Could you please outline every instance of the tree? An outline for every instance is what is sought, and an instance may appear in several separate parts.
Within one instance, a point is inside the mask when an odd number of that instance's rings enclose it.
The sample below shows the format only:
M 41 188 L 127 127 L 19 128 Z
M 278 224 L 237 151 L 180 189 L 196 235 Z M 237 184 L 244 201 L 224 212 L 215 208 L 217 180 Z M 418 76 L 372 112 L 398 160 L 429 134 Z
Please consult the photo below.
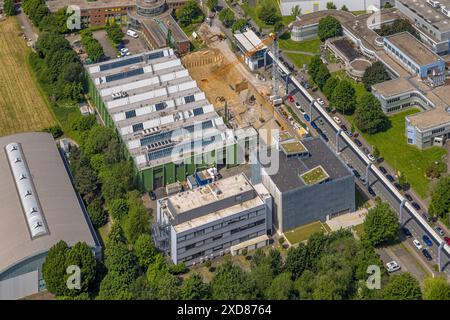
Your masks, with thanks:
M 86 116 L 79 117 L 71 124 L 71 128 L 74 130 L 81 132 L 89 131 L 97 122 L 96 121 L 96 116 L 94 115 L 90 115 Z
M 220 11 L 219 16 L 220 22 L 221 20 L 224 25 L 224 26 L 228 28 L 232 26 L 235 20 L 235 16 L 232 10 L 228 8 L 225 8 Z
M 247 24 L 247 20 L 245 19 L 239 19 L 235 21 L 232 26 L 232 32 L 235 33 L 237 31 L 242 32 L 245 28 Z
M 66 266 L 74 265 L 80 267 L 80 277 L 81 275 L 80 289 L 78 290 L 76 289 L 68 290 L 68 296 L 76 296 L 82 293 L 88 293 L 90 289 L 91 289 L 96 277 L 97 262 L 90 247 L 86 243 L 82 242 L 78 242 L 67 252 L 66 259 Z
M 216 9 L 215 8 L 218 4 L 218 0 L 207 0 L 206 3 L 206 5 L 209 9 L 210 10 L 212 11 Z
M 96 196 L 88 206 L 87 208 L 89 216 L 94 227 L 97 229 L 101 227 L 107 223 L 108 217 L 103 207 L 103 202 L 101 198 Z
M 311 58 L 310 63 L 308 67 L 308 72 L 312 79 L 314 80 L 320 67 L 323 63 L 319 55 L 316 55 Z
M 366 69 L 362 78 L 362 81 L 366 89 L 366 90 L 370 91 L 372 86 L 372 85 L 390 80 L 390 78 L 382 62 L 381 61 L 377 61 L 367 68 Z
M 336 7 L 334 3 L 332 2 L 328 2 L 326 3 L 326 7 L 328 10 L 335 9 L 336 9 Z
M 285 270 L 292 274 L 293 279 L 297 279 L 303 272 L 305 270 L 310 268 L 310 262 L 307 247 L 302 243 L 297 246 L 298 247 L 293 248 L 289 248 L 285 264 Z
M 308 270 L 305 270 L 299 278 L 294 282 L 294 286 L 298 293 L 298 296 L 300 300 L 310 300 L 312 299 L 312 295 L 315 287 L 315 275 L 312 271 Z
M 441 175 L 442 174 L 447 171 L 447 167 L 444 161 L 438 161 L 430 164 L 426 169 L 426 175 L 428 178 L 435 179 L 439 178 Z
M 200 274 L 198 273 L 194 273 L 183 281 L 180 290 L 180 298 L 184 300 L 205 300 L 210 298 L 211 296 L 209 285 L 204 283 Z
M 219 266 L 210 284 L 212 295 L 212 299 L 217 300 L 250 300 L 255 298 L 255 284 L 252 278 L 239 267 L 232 264 L 233 263 L 228 260 Z
M 380 156 L 380 152 L 377 146 L 374 146 L 373 149 L 372 153 L 375 158 L 379 158 Z
M 337 85 L 334 90 L 331 99 L 332 104 L 336 109 L 344 114 L 347 112 L 352 113 L 355 105 L 355 90 L 349 81 L 345 80 L 341 80 Z
M 319 67 L 317 71 L 316 76 L 314 80 L 321 90 L 323 88 L 326 82 L 331 76 L 326 65 L 322 63 Z
M 388 128 L 390 123 L 388 118 L 383 112 L 380 103 L 370 92 L 366 92 L 360 97 L 358 105 L 355 111 L 355 124 L 361 131 L 365 133 L 374 134 L 378 132 L 384 131 Z
M 81 38 L 81 42 L 89 57 L 93 62 L 98 62 L 104 54 L 103 48 L 99 41 L 93 37 L 93 32 L 89 29 L 85 29 L 80 32 Z
M 9 16 L 13 16 L 16 15 L 15 4 L 14 5 L 14 0 L 5 0 L 4 3 L 4 7 L 3 7 L 5 14 Z
M 128 161 L 122 161 L 122 162 L 112 165 L 109 170 L 106 170 L 100 173 L 99 176 L 102 183 L 101 192 L 105 200 L 107 205 L 114 199 L 125 198 L 127 192 L 131 190 L 134 186 L 133 175 L 133 169 L 132 164 Z
M 265 263 L 262 263 L 252 268 L 251 273 L 250 275 L 255 284 L 258 294 L 259 298 L 264 298 L 267 289 L 270 285 L 274 277 L 273 271 L 272 270 L 269 264 Z
M 341 7 L 341 11 L 345 11 L 348 12 L 349 11 L 346 5 L 345 4 Z
M 57 243 L 51 247 L 46 257 L 42 267 L 42 275 L 46 285 L 47 290 L 52 293 L 56 295 L 64 295 L 67 291 L 66 281 L 65 280 L 67 275 L 66 270 L 66 260 L 69 250 L 69 248 L 65 242 L 61 240 Z
M 386 24 L 381 27 L 381 29 L 377 30 L 377 33 L 381 36 L 387 36 L 402 32 L 408 32 L 412 35 L 418 39 L 420 39 L 420 35 L 407 19 L 396 19 L 393 23 L 388 25 Z
M 386 2 L 383 8 L 386 9 L 392 8 L 393 6 L 390 2 Z
M 177 20 L 180 25 L 180 26 L 185 27 L 191 24 L 198 23 L 199 23 L 203 21 L 204 17 L 203 13 L 199 5 L 196 0 L 188 0 L 185 4 L 176 10 L 176 16 Z
M 116 134 L 112 128 L 100 126 L 94 126 L 90 131 L 83 144 L 84 152 L 89 156 L 99 153 L 103 153 L 108 148 L 110 141 L 116 138 Z
M 99 293 L 96 299 L 103 300 L 132 300 L 132 294 L 130 290 L 130 283 L 127 281 L 129 280 L 117 271 L 108 271 L 107 275 L 103 279 L 100 284 Z
M 450 300 L 450 285 L 444 277 L 434 277 L 436 278 L 428 277 L 424 278 L 423 295 L 424 300 Z
M 368 211 L 363 225 L 364 227 L 364 231 L 363 240 L 366 241 L 372 245 L 375 246 L 396 241 L 398 237 L 399 224 L 397 215 L 390 207 L 387 203 L 381 203 L 376 206 Z
M 134 191 L 127 194 L 127 202 L 129 210 L 123 224 L 124 228 L 124 232 L 126 237 L 130 243 L 134 243 L 141 234 L 149 233 L 150 229 L 150 222 L 149 215 L 145 207 L 140 199 L 138 191 Z
M 116 220 L 120 222 L 121 222 L 128 212 L 128 205 L 126 200 L 121 198 L 117 198 L 119 199 L 112 199 L 108 205 L 108 211 L 111 216 Z
M 84 200 L 88 203 L 94 199 L 99 189 L 99 182 L 98 178 L 96 174 L 92 168 L 89 163 L 86 163 L 77 168 L 76 169 L 74 174 L 75 186 L 78 191 L 83 197 Z
M 422 297 L 420 286 L 418 281 L 408 272 L 404 272 L 399 275 L 394 275 L 389 278 L 389 281 L 383 290 L 383 298 L 387 300 L 418 300 Z
M 334 77 L 329 77 L 326 81 L 324 87 L 323 85 L 322 91 L 327 98 L 330 99 L 334 91 L 340 80 L 338 78 Z
M 120 242 L 109 242 L 105 250 L 105 265 L 108 271 L 108 273 L 115 272 L 123 277 L 123 282 L 129 285 L 137 278 L 138 271 L 137 264 L 137 260 L 135 255 L 128 248 L 127 244 Z
M 296 5 L 291 8 L 291 16 L 295 19 L 299 16 L 301 15 L 301 9 L 299 5 Z
M 275 23 L 281 20 L 281 17 L 279 13 L 278 9 L 274 3 L 274 2 L 265 0 L 267 1 L 260 1 L 260 3 L 257 9 L 258 18 L 262 20 L 265 24 L 270 25 L 275 25 Z
M 291 278 L 291 274 L 287 272 L 284 272 L 275 277 L 270 285 L 266 291 L 266 298 L 270 300 L 289 300 L 293 298 L 294 294 L 294 284 Z
M 443 218 L 449 215 L 450 209 L 450 176 L 442 176 L 433 191 L 429 208 L 429 212 L 434 216 L 439 216 Z
M 137 258 L 138 263 L 144 270 L 148 269 L 149 265 L 155 261 L 155 258 L 158 253 L 151 238 L 150 234 L 141 234 L 137 239 L 134 244 L 133 249 L 134 247 L 134 252 Z
M 106 26 L 106 30 L 108 38 L 112 41 L 114 45 L 118 46 L 122 41 L 124 36 L 124 33 L 123 33 L 120 25 L 114 22 L 112 23 L 108 23 Z
M 327 39 L 332 37 L 341 36 L 342 34 L 342 27 L 340 23 L 335 17 L 331 16 L 327 16 L 323 18 L 322 17 L 319 21 L 318 30 L 318 35 L 321 40 L 321 41 L 325 41 Z

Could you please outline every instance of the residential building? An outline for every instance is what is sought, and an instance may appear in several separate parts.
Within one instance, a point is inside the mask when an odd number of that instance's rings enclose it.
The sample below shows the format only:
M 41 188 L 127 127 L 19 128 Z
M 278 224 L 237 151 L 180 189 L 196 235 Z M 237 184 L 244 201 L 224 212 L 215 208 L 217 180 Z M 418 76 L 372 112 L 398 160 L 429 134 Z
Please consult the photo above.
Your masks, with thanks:
M 252 183 L 262 182 L 273 197 L 273 223 L 277 231 L 281 233 L 318 220 L 327 220 L 333 216 L 355 211 L 355 189 L 354 176 L 322 139 L 318 138 L 308 138 L 300 141 L 290 139 L 274 144 L 272 152 L 277 152 L 279 161 L 278 170 L 273 173 L 269 166 L 255 164 L 252 169 Z
M 0 299 L 19 299 L 46 289 L 42 277 L 42 265 L 50 248 L 62 239 L 71 247 L 78 242 L 85 242 L 90 246 L 97 257 L 101 257 L 101 247 L 80 196 L 75 192 L 66 166 L 52 136 L 48 133 L 30 132 L 0 137 L 0 197 L 2 222 L 0 224 Z
M 236 44 L 240 52 L 244 62 L 250 69 L 250 70 L 254 71 L 269 64 L 271 60 L 268 54 L 268 48 L 254 32 L 250 29 L 246 29 L 245 31 L 235 33 L 234 37 L 236 41 Z
M 272 228 L 271 217 L 271 198 L 269 193 L 262 184 L 253 185 L 242 172 L 241 174 L 215 181 L 209 184 L 164 198 L 157 201 L 157 224 L 154 228 L 154 238 L 158 248 L 170 254 L 171 259 L 175 264 L 183 262 L 189 266 L 228 253 L 238 253 L 245 249 L 249 250 L 263 246 L 268 243 Z
M 176 181 L 184 181 L 188 175 L 212 166 L 219 167 L 236 164 L 238 134 L 226 126 L 222 118 L 215 112 L 214 107 L 208 100 L 176 56 L 173 49 L 167 48 L 86 66 L 91 97 L 105 124 L 116 128 L 121 138 L 136 166 L 138 182 L 141 190 L 149 191 Z

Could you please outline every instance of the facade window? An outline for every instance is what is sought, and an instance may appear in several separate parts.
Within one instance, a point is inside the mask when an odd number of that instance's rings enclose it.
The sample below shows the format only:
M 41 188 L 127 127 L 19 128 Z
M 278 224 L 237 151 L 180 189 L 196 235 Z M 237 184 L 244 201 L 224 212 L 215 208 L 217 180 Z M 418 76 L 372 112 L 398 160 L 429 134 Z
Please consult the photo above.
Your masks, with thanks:
M 437 129 L 431 131 L 431 133 L 432 135 L 443 132 L 445 131 L 445 127 Z

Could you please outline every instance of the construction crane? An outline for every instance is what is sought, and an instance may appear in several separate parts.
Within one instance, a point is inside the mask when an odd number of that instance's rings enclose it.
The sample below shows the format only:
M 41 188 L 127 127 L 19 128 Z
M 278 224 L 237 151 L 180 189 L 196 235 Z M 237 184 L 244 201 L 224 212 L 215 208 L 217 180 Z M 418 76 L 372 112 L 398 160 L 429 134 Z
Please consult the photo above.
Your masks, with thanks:
M 277 37 L 276 35 L 272 33 L 273 40 L 272 45 L 272 49 L 274 57 L 274 60 L 272 64 L 272 93 L 271 100 L 274 100 L 279 99 L 278 92 L 278 84 L 277 69 L 279 57 L 279 53 Z

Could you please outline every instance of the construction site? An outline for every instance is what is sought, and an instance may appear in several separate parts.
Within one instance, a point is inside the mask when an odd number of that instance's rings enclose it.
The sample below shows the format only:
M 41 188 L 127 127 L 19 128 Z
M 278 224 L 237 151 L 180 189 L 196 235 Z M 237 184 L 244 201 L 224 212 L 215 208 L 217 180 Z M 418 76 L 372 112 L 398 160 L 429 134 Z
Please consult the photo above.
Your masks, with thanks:
M 238 56 L 232 51 L 230 42 L 221 35 L 220 29 L 212 27 L 207 24 L 203 24 L 198 31 L 198 35 L 206 44 L 207 48 L 190 54 L 183 57 L 182 62 L 189 72 L 193 79 L 197 81 L 199 87 L 206 95 L 208 99 L 214 106 L 216 110 L 225 120 L 228 125 L 234 129 L 252 126 L 261 133 L 260 137 L 267 143 L 271 143 L 270 138 L 272 129 L 290 130 L 289 122 L 293 125 L 295 121 L 283 105 L 275 109 L 269 98 L 272 91 L 272 83 L 260 75 L 249 71 Z M 299 125 L 297 129 L 303 129 Z M 300 131 L 294 134 L 301 134 Z

